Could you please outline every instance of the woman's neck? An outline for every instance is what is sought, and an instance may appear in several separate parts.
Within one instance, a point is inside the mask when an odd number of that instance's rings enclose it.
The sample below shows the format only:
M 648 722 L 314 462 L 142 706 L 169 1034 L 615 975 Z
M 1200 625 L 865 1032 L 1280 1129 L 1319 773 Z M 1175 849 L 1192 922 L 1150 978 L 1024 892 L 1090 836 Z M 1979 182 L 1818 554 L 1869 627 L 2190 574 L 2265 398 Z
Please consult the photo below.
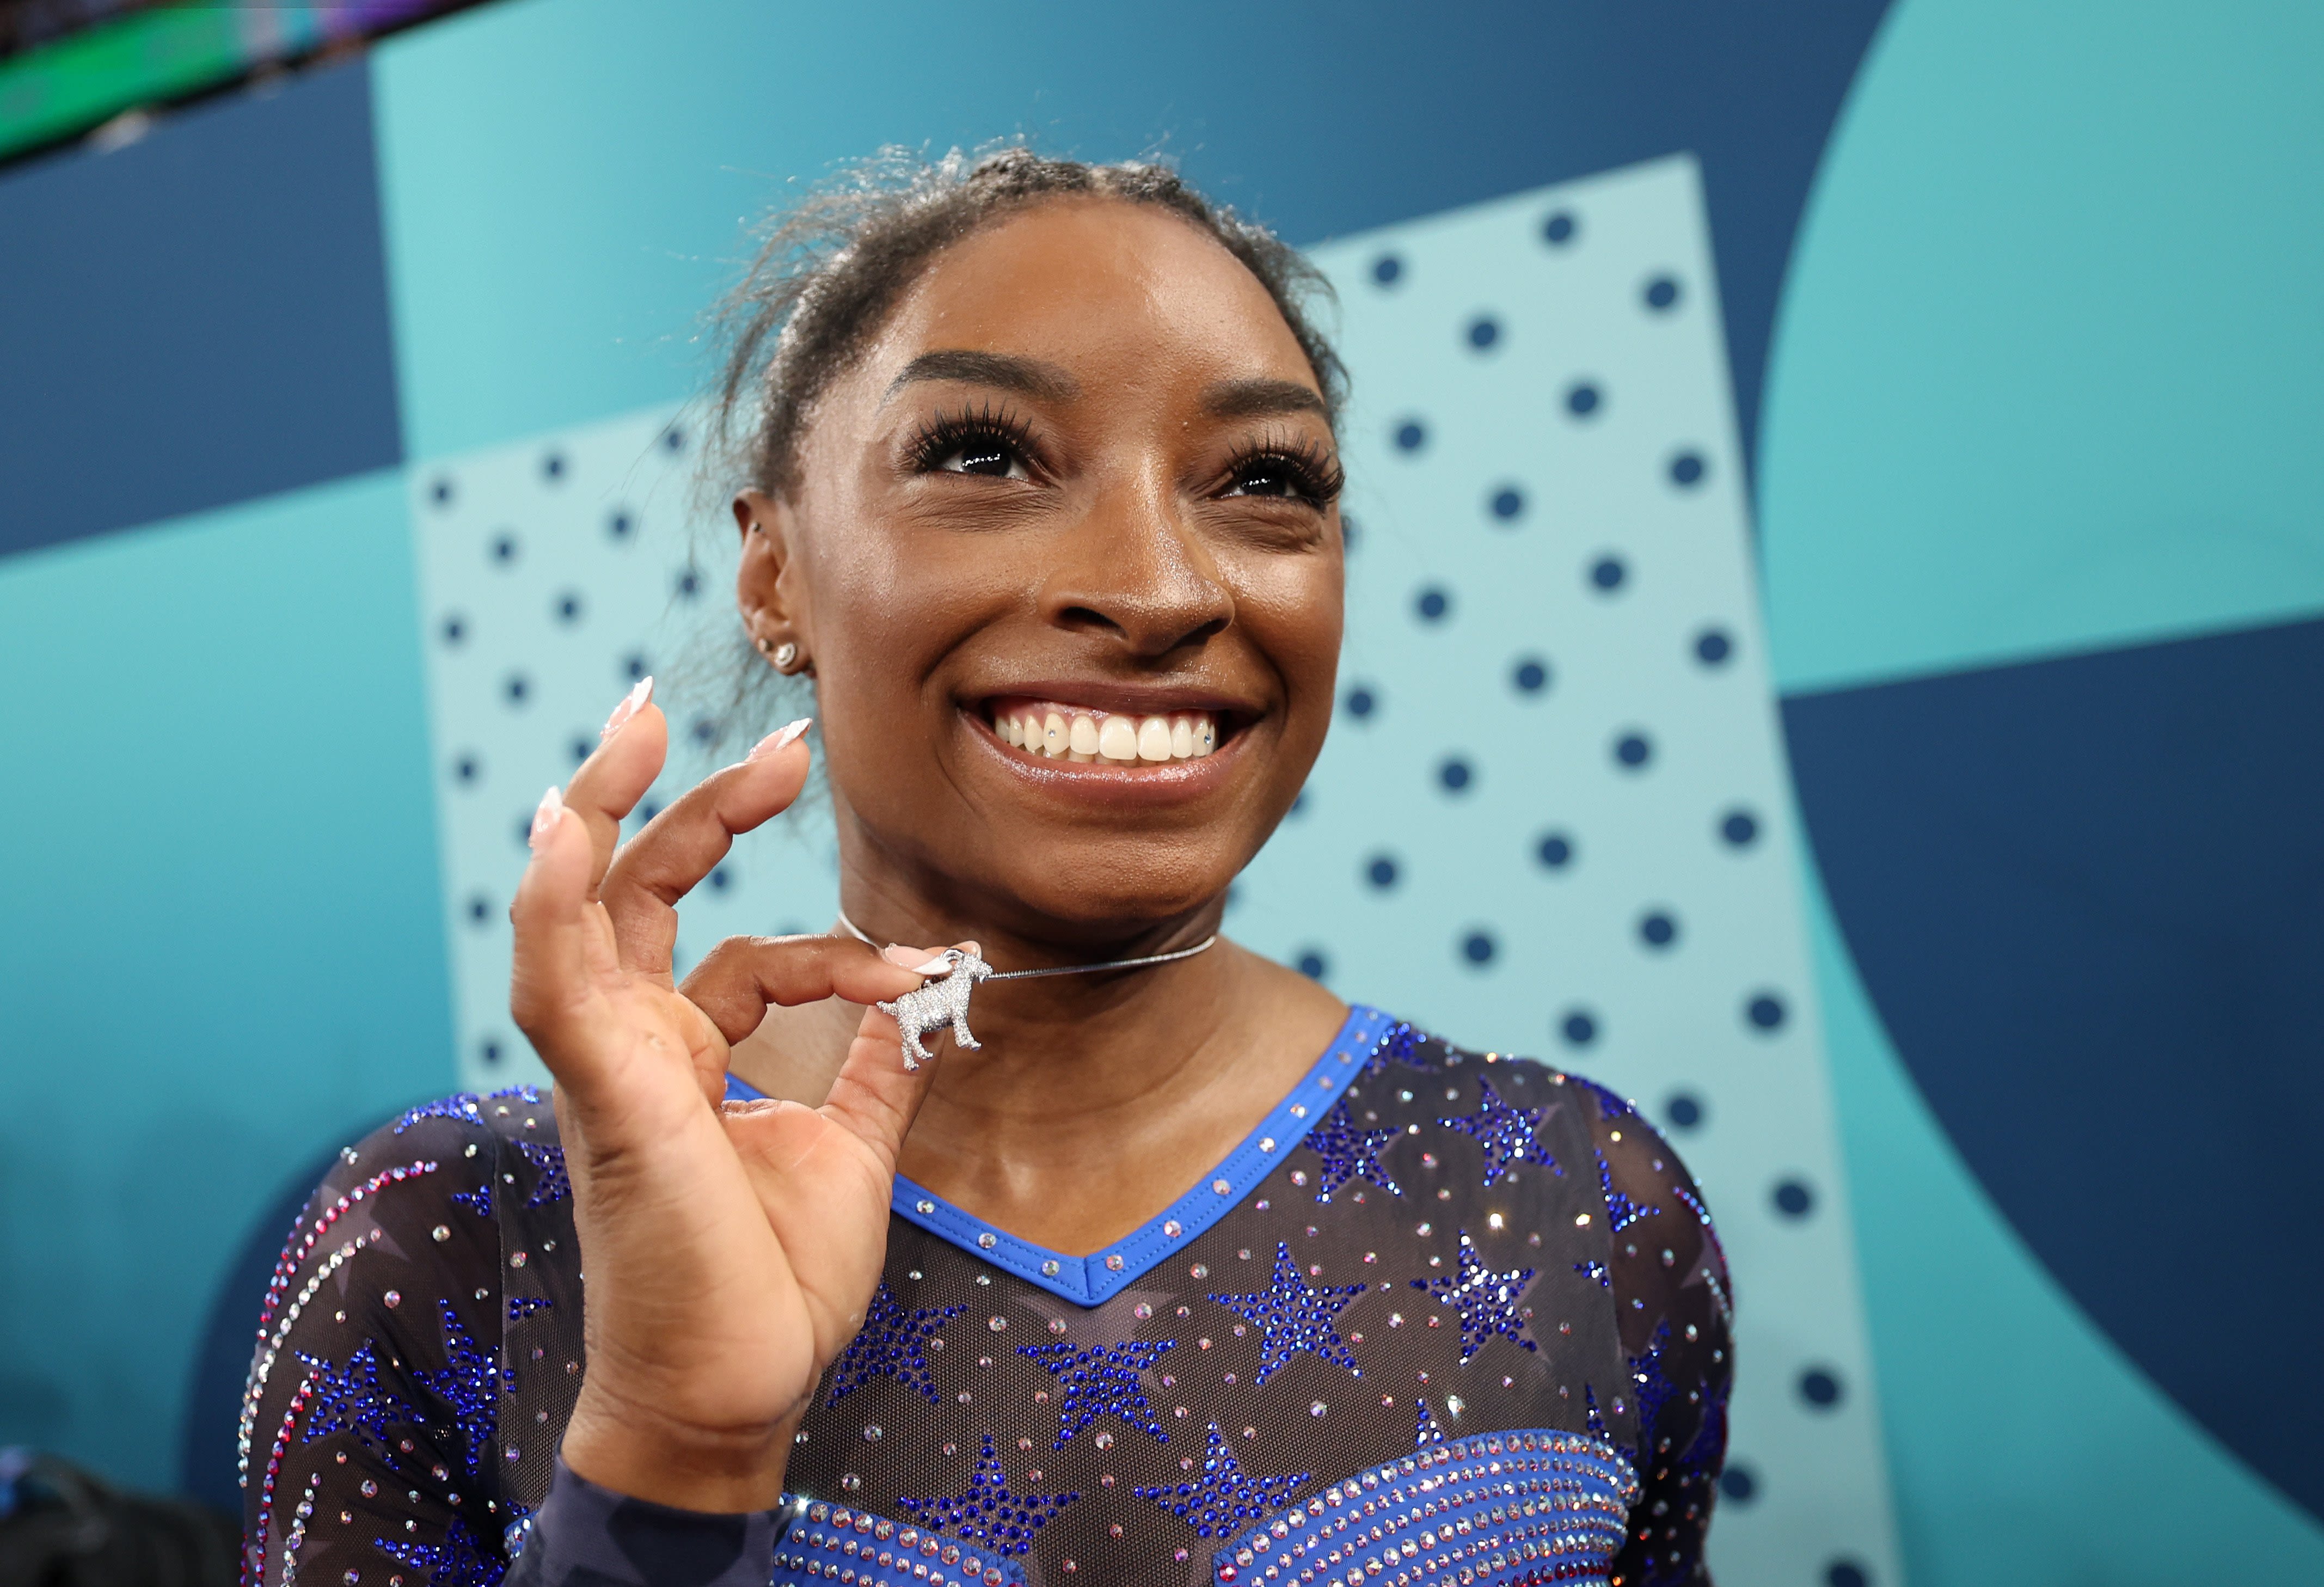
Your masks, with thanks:
M 1019 1238 L 1074 1255 L 1099 1248 L 1144 1223 L 1208 1172 L 1275 1105 L 1328 1043 L 1347 1012 L 1337 998 L 1305 977 L 1224 940 L 1203 955 L 1147 968 L 982 984 L 973 994 L 970 1020 L 981 1050 L 959 1052 L 944 1038 L 933 1087 L 901 1154 L 900 1173 Z M 892 934 L 918 946 L 977 937 L 989 962 L 1003 970 L 1130 957 L 1193 945 L 1214 929 L 1216 905 L 1177 921 L 1103 937 L 1104 948 L 1074 955 L 1055 937 L 998 932 L 991 925 L 899 911 L 877 898 L 851 899 L 850 913 L 875 940 Z M 770 1011 L 765 1025 L 734 1051 L 735 1072 L 768 1093 L 819 1103 L 853 1036 L 862 1010 L 840 1002 Z

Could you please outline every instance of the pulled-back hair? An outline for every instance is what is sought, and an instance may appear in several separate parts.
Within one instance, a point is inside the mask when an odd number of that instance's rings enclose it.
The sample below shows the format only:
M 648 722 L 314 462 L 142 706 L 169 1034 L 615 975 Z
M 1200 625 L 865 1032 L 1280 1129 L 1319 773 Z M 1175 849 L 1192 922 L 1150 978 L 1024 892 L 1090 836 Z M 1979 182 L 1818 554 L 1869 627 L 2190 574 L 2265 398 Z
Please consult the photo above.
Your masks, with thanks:
M 1003 217 L 1052 198 L 1087 196 L 1153 206 L 1176 215 L 1220 244 L 1264 285 L 1308 359 L 1335 424 L 1346 380 L 1341 361 L 1306 312 L 1309 300 L 1331 295 L 1323 274 L 1270 231 L 1206 198 L 1165 165 L 1139 162 L 1104 164 L 1044 157 L 1013 144 L 973 155 L 956 150 L 931 161 L 893 147 L 850 167 L 769 222 L 755 260 L 718 314 L 728 353 L 711 407 L 715 465 L 728 472 L 727 486 L 748 484 L 782 496 L 796 491 L 800 443 L 816 401 L 877 334 L 896 305 L 939 252 Z

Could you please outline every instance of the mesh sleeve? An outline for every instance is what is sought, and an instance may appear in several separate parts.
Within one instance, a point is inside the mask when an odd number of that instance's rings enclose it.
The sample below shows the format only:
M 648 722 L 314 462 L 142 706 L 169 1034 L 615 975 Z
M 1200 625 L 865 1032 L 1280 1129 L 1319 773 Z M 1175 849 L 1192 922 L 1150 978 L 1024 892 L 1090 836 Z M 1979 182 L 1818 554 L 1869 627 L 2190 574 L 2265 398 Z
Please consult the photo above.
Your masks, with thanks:
M 498 1381 L 499 1237 L 492 1213 L 495 1143 L 475 1115 L 475 1098 L 459 1098 L 409 1112 L 351 1149 L 314 1194 L 289 1237 L 263 1303 L 241 1428 L 244 1494 L 244 1583 L 330 1582 L 333 1587 L 485 1587 L 506 1573 L 502 1535 L 510 1518 L 495 1496 L 491 1455 Z
M 1725 1452 L 1727 1401 L 1732 1376 L 1731 1293 L 1723 1250 L 1694 1182 L 1667 1142 L 1628 1105 L 1601 1092 L 1593 1133 L 1611 1241 L 1610 1278 L 1639 1425 L 1637 1461 L 1644 1492 L 1630 1516 L 1629 1537 L 1610 1577 L 1631 1587 L 1663 1587 L 1711 1582 L 1702 1552 Z

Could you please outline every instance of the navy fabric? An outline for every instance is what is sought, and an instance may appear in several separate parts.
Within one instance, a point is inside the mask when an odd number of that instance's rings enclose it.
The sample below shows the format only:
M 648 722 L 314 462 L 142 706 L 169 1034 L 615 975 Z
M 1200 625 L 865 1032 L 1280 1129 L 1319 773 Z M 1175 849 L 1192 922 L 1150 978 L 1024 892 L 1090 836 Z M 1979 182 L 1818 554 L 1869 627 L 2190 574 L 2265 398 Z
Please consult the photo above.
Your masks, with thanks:
M 367 68 L 356 64 L 307 74 L 267 97 L 229 100 L 172 116 L 141 142 L 109 153 L 64 152 L 0 178 L 0 475 L 9 481 L 8 512 L 0 515 L 0 555 L 148 522 L 396 464 L 401 452 L 378 204 Z
M 2311 1221 L 2324 1182 L 2311 1139 L 2324 1095 L 2313 1036 L 2324 1018 L 2324 826 L 2316 817 L 2324 759 L 2313 704 L 2324 690 L 2324 623 L 2313 622 L 1789 699 L 1784 708 L 1801 798 L 1826 885 L 1865 984 L 1914 1077 L 1970 1167 L 2052 1272 L 2143 1369 L 2218 1436 L 2312 1512 L 2324 1516 L 2324 1454 L 2309 1431 L 2324 1414 L 2324 1379 L 2265 1371 L 2249 1342 L 2265 1321 L 2314 1317 L 2324 1296 Z

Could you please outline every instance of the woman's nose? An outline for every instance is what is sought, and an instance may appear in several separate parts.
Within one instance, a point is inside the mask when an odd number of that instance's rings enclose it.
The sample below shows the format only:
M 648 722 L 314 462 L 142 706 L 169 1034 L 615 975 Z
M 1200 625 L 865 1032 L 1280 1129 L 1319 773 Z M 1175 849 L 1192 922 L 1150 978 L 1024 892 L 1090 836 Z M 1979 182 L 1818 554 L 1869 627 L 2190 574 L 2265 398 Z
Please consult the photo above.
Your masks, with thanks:
M 1140 483 L 1104 492 L 1059 549 L 1059 561 L 1044 588 L 1043 616 L 1063 626 L 1118 635 L 1133 655 L 1156 658 L 1209 639 L 1232 623 L 1235 604 L 1210 549 L 1194 530 L 1167 484 Z

